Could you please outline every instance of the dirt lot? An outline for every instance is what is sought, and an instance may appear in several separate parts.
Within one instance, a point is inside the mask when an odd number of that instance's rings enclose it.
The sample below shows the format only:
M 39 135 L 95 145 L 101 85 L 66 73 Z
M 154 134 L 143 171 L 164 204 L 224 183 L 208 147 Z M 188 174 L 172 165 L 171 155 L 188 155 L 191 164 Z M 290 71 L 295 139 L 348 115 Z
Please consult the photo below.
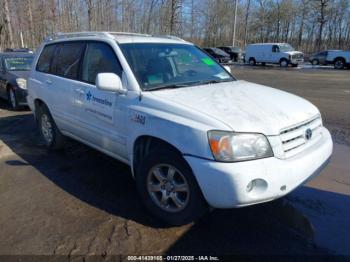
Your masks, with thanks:
M 240 66 L 231 68 L 238 78 L 279 88 L 307 98 L 320 108 L 326 125 L 331 129 L 335 142 L 335 152 L 331 163 L 322 174 L 306 186 L 295 191 L 287 197 L 270 203 L 234 210 L 215 210 L 196 223 L 180 227 L 169 228 L 155 221 L 141 205 L 128 167 L 115 160 L 75 142 L 64 151 L 47 153 L 37 133 L 32 116 L 29 111 L 13 112 L 7 110 L 6 102 L 0 101 L 0 254 L 59 254 L 67 256 L 79 254 L 94 254 L 103 256 L 113 254 L 133 255 L 138 254 L 198 254 L 202 255 L 239 254 L 350 254 L 350 209 L 350 169 L 349 165 L 350 153 L 350 71 L 341 71 L 314 69 L 289 69 L 269 68 Z

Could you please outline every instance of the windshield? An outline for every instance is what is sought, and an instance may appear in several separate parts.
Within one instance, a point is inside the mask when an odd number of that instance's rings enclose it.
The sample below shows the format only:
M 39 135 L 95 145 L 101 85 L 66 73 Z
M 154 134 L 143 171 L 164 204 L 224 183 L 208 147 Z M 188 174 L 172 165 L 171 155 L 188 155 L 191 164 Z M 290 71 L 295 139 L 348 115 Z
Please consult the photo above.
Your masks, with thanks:
M 140 85 L 143 90 L 152 90 L 164 88 L 172 88 L 211 83 L 230 81 L 235 80 L 226 70 L 205 53 L 198 48 L 192 45 L 184 44 L 145 43 L 144 43 L 119 44 L 119 45 Z
M 231 50 L 234 52 L 242 52 L 242 49 L 238 47 L 231 47 Z
M 287 44 L 280 44 L 279 47 L 280 52 L 284 52 L 295 51 L 295 50 L 291 45 Z
M 227 56 L 227 53 L 222 50 L 218 48 L 212 48 L 212 49 L 215 53 L 220 55 Z
M 33 61 L 33 57 L 27 56 L 25 57 L 9 57 L 4 59 L 6 69 L 10 71 L 26 71 L 30 70 L 32 61 Z

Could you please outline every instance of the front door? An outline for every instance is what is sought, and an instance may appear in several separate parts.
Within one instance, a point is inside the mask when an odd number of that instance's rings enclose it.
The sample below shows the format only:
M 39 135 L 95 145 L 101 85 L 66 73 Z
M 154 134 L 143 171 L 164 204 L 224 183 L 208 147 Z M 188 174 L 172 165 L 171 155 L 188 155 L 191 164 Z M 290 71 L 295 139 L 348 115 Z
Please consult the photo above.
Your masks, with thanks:
M 113 49 L 107 43 L 101 42 L 88 42 L 82 64 L 81 73 L 81 82 L 75 86 L 74 93 L 75 102 L 74 102 L 81 130 L 79 132 L 80 136 L 86 141 L 115 154 L 120 156 L 124 155 L 126 144 L 125 138 L 119 135 L 120 116 L 118 108 L 118 102 L 119 96 L 114 92 L 103 91 L 96 88 L 95 81 L 97 74 L 107 72 L 114 73 L 122 77 L 122 69 L 118 59 Z

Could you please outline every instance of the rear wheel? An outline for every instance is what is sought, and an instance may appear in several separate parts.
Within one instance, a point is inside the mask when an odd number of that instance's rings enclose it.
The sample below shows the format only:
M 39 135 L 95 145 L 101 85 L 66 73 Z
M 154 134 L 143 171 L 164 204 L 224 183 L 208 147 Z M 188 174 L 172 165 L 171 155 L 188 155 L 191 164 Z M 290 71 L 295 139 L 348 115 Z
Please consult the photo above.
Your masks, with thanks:
M 173 150 L 156 150 L 149 153 L 141 162 L 136 175 L 136 182 L 139 193 L 143 202 L 150 212 L 158 218 L 168 224 L 175 225 L 180 225 L 189 223 L 199 218 L 208 210 L 208 206 L 202 195 L 191 169 L 181 155 Z
M 16 96 L 15 92 L 11 86 L 8 90 L 8 101 L 11 107 L 11 109 L 16 110 L 20 109 L 19 108 L 19 106 Z
M 345 60 L 342 58 L 336 58 L 334 62 L 334 68 L 337 69 L 343 69 L 345 66 Z
M 37 107 L 35 112 L 37 121 L 38 123 L 40 133 L 48 149 L 60 149 L 64 147 L 66 140 L 66 139 L 57 127 L 46 105 L 42 104 L 42 105 Z
M 256 65 L 256 60 L 254 58 L 250 58 L 249 61 L 249 65 L 254 66 Z

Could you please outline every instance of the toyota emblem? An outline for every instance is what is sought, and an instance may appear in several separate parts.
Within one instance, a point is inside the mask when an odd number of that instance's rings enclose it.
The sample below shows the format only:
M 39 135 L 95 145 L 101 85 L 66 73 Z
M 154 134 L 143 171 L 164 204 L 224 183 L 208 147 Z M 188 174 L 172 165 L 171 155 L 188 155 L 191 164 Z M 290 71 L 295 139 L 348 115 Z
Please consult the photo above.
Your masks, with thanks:
M 305 132 L 305 137 L 308 141 L 309 140 L 312 138 L 312 131 L 309 127 Z

